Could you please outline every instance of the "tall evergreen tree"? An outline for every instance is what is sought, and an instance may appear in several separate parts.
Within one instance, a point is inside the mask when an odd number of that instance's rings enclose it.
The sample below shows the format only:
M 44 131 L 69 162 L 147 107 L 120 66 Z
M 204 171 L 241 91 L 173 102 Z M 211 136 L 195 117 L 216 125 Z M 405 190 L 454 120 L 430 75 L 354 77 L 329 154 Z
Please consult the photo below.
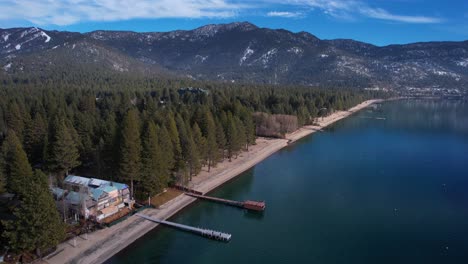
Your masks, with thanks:
M 17 194 L 20 198 L 27 194 L 28 190 L 28 186 L 33 179 L 33 174 L 32 169 L 29 163 L 26 155 L 19 140 L 14 132 L 10 131 L 2 147 L 4 160 L 4 175 L 6 176 L 7 190 L 12 193 Z
M 54 172 L 61 174 L 62 173 L 68 174 L 70 170 L 80 165 L 79 157 L 80 157 L 76 141 L 73 135 L 72 127 L 66 125 L 65 119 L 60 118 L 56 118 L 54 125 L 53 139 L 52 144 L 51 151 L 48 157 L 49 168 Z
M 161 170 L 164 175 L 170 175 L 171 170 L 175 169 L 174 168 L 175 161 L 174 160 L 174 155 L 172 143 L 170 139 L 169 133 L 166 128 L 163 126 L 159 129 L 159 141 L 160 151 L 162 155 Z
M 14 220 L 1 221 L 5 228 L 2 236 L 7 239 L 9 248 L 15 252 L 26 252 L 35 250 L 40 257 L 42 251 L 57 245 L 64 238 L 65 230 L 63 223 L 62 223 L 54 201 L 47 184 L 47 178 L 42 172 L 36 171 L 33 178 L 27 181 L 26 186 L 26 191 L 21 197 L 19 206 L 14 209 L 13 214 Z
M 207 153 L 206 146 L 206 139 L 202 134 L 200 128 L 197 123 L 193 124 L 192 133 L 193 142 L 194 146 L 193 149 L 194 153 L 191 154 L 196 156 L 192 157 L 193 161 L 193 173 L 196 174 L 200 172 L 201 168 L 201 166 L 200 159 L 205 160 L 206 160 Z
M 41 113 L 37 113 L 32 120 L 32 121 L 27 124 L 25 131 L 24 142 L 25 146 L 25 150 L 28 155 L 30 161 L 34 164 L 38 162 L 42 162 L 44 159 L 43 155 L 45 150 L 46 144 L 45 146 L 45 141 L 48 135 L 48 129 L 43 117 Z
M 237 117 L 235 117 L 234 120 L 236 131 L 236 142 L 234 151 L 235 151 L 237 158 L 237 154 L 247 146 L 247 138 L 246 131 L 244 125 L 241 120 Z
M 114 114 L 111 114 L 106 117 L 104 124 L 102 124 L 101 132 L 102 136 L 103 144 L 100 148 L 100 159 L 102 163 L 104 177 L 111 180 L 115 180 L 114 176 L 116 173 L 118 168 L 119 150 L 118 140 L 117 125 Z
M 167 177 L 162 170 L 163 154 L 160 149 L 157 128 L 153 121 L 149 121 L 143 138 L 142 168 L 142 187 L 144 194 L 152 196 L 160 192 L 166 186 L 167 182 Z
M 206 156 L 208 168 L 208 171 L 210 171 L 211 167 L 215 164 L 218 158 L 218 147 L 216 139 L 216 125 L 212 115 L 208 110 L 205 114 L 205 122 L 206 126 L 205 130 L 206 142 Z
M 120 144 L 120 156 L 119 173 L 122 180 L 130 182 L 131 189 L 131 193 L 132 199 L 134 196 L 134 181 L 138 181 L 140 179 L 141 171 L 141 143 L 139 127 L 139 119 L 138 114 L 136 109 L 130 109 L 125 116 L 123 120 Z
M 176 170 L 180 169 L 184 167 L 184 162 L 182 156 L 182 151 L 179 132 L 174 116 L 170 111 L 167 116 L 165 121 L 167 130 L 171 139 L 174 159 L 174 169 Z
M 239 146 L 240 144 L 238 134 L 238 129 L 236 125 L 237 125 L 234 118 L 233 118 L 231 113 L 230 112 L 227 116 L 226 131 L 226 144 L 227 154 L 230 162 L 235 153 L 237 152 L 240 147 Z
M 226 141 L 225 131 L 224 131 L 222 123 L 218 121 L 216 124 L 216 139 L 217 145 L 221 153 L 221 159 L 224 159 L 225 157 Z M 215 157 L 218 155 L 214 156 Z
M 6 183 L 4 167 L 4 161 L 3 154 L 4 153 L 0 152 L 0 194 L 4 193 L 6 190 Z
M 11 102 L 8 106 L 8 110 L 6 113 L 6 123 L 9 129 L 14 131 L 16 134 L 17 138 L 22 138 L 25 124 L 24 116 L 22 114 L 18 104 L 15 102 Z

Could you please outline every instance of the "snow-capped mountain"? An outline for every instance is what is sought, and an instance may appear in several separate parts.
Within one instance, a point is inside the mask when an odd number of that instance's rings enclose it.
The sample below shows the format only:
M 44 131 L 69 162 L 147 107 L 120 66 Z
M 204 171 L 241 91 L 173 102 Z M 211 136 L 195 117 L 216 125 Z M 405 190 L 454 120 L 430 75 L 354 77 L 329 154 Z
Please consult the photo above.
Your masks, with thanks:
M 180 30 L 168 32 L 153 32 L 141 33 L 125 31 L 96 31 L 84 34 L 69 32 L 49 31 L 37 28 L 24 28 L 0 29 L 0 71 L 4 74 L 17 74 L 23 72 L 45 72 L 50 68 L 73 69 L 73 66 L 98 68 L 104 70 L 120 72 L 171 73 L 196 79 L 219 80 L 229 82 L 250 82 L 276 84 L 290 84 L 363 87 L 468 87 L 468 41 L 460 42 L 432 42 L 380 47 L 352 40 L 321 40 L 307 32 L 294 33 L 289 31 L 261 28 L 246 22 L 228 24 L 208 25 L 192 30 Z

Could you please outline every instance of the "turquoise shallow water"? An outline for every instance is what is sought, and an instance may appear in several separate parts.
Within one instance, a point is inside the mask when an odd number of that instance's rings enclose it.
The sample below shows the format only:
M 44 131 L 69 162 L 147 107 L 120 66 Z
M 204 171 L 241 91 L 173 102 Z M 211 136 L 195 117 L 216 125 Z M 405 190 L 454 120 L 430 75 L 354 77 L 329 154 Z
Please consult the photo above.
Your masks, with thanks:
M 328 128 L 322 133 L 316 133 L 275 154 L 234 180 L 211 193 L 215 196 L 237 200 L 251 199 L 266 200 L 268 209 L 262 214 L 248 213 L 243 210 L 207 202 L 197 202 L 171 219 L 175 222 L 221 230 L 233 235 L 231 243 L 220 243 L 164 227 L 152 231 L 109 260 L 108 263 L 357 263 L 468 263 L 468 103 L 462 101 L 410 100 L 384 103 L 374 110 L 364 110 Z

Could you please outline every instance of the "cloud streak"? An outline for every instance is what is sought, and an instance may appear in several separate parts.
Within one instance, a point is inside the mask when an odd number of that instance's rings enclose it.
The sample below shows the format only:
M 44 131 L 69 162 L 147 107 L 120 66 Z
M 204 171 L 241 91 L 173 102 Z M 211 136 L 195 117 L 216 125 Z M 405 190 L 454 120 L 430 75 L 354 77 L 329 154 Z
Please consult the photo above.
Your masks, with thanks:
M 302 17 L 303 15 L 302 13 L 298 12 L 279 11 L 272 11 L 267 13 L 267 16 L 272 17 L 278 17 L 289 18 L 293 18 Z
M 372 6 L 363 0 L 262 0 L 256 1 L 244 0 L 114 0 L 0 0 L 0 21 L 20 20 L 27 21 L 37 25 L 56 25 L 63 26 L 85 22 L 115 21 L 137 19 L 182 18 L 227 18 L 239 16 L 248 13 L 247 9 L 259 10 L 268 17 L 295 18 L 305 16 L 308 9 L 318 10 L 332 17 L 351 21 L 361 17 L 389 21 L 407 23 L 418 23 L 423 24 L 444 22 L 441 18 L 426 16 L 414 16 L 391 13 L 387 10 L 378 7 Z M 287 11 L 267 11 L 275 7 L 288 7 Z M 294 11 L 293 8 L 299 8 L 301 11 Z
M 88 21 L 111 21 L 135 19 L 178 18 L 220 18 L 233 17 L 241 10 L 249 8 L 249 4 L 236 3 L 228 2 L 228 0 L 139 0 L 135 1 L 121 0 L 4 0 L 0 2 L 0 20 L 5 20 L 22 19 L 40 25 L 46 25 L 51 24 L 63 26 Z
M 426 16 L 417 16 L 394 14 L 384 9 L 370 6 L 370 5 L 362 1 L 354 0 L 286 0 L 287 4 L 295 5 L 306 6 L 323 11 L 326 14 L 336 18 L 348 20 L 352 20 L 358 17 L 365 17 L 375 19 L 397 22 L 427 24 L 444 22 L 441 18 Z

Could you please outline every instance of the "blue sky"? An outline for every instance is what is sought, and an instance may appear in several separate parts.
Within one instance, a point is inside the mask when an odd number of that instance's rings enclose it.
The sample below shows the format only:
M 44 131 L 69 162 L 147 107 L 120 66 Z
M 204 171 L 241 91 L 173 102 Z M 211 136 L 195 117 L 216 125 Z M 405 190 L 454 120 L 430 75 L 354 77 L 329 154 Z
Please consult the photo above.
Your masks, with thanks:
M 453 41 L 468 40 L 468 0 L 261 0 L 257 1 L 243 0 L 0 0 L 0 28 L 38 26 L 45 29 L 52 29 L 85 32 L 99 29 L 145 31 L 168 31 L 178 29 L 192 29 L 207 24 L 241 21 L 249 21 L 261 27 L 282 28 L 295 32 L 307 31 L 323 39 L 350 38 L 379 45 L 406 43 L 422 41 Z

